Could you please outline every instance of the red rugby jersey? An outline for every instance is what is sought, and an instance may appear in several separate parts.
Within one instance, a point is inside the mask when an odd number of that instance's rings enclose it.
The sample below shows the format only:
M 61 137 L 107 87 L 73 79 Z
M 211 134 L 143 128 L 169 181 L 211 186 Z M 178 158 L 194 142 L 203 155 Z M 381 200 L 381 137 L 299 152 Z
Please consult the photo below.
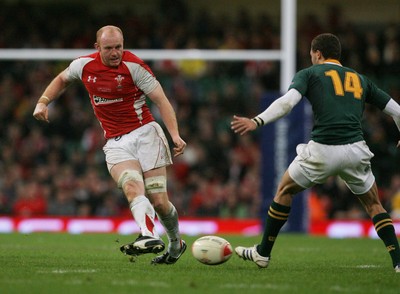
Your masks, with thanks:
M 108 139 L 128 133 L 137 128 L 154 120 L 152 115 L 146 102 L 146 95 L 152 92 L 159 84 L 151 70 L 140 58 L 128 51 L 124 51 L 120 65 L 116 68 L 108 67 L 103 64 L 99 53 L 95 53 L 87 56 L 83 56 L 71 62 L 66 71 L 68 81 L 80 79 L 83 83 L 89 94 L 91 102 L 94 112 L 104 131 L 105 138 Z

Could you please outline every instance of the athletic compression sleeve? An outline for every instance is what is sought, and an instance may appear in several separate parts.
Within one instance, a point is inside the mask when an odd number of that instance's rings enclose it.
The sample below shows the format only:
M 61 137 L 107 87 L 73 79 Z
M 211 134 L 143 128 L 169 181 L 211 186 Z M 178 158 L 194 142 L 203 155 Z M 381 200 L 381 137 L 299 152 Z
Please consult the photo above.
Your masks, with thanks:
M 258 115 L 252 119 L 254 123 L 258 126 L 262 126 L 277 120 L 287 114 L 292 110 L 295 105 L 299 103 L 302 97 L 301 93 L 294 89 L 290 89 L 287 93 L 276 100 L 263 112 Z
M 392 99 L 390 99 L 383 110 L 383 112 L 391 116 L 393 119 L 396 125 L 400 132 L 400 105 Z

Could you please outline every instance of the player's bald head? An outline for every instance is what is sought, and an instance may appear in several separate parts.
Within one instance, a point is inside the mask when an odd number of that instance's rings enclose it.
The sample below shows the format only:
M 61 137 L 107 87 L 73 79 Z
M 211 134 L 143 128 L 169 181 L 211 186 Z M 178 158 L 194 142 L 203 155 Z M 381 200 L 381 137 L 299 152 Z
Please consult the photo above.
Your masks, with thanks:
M 106 25 L 108 26 L 104 26 L 97 31 L 96 36 L 96 42 L 99 43 L 101 42 L 101 39 L 106 38 L 111 36 L 120 35 L 122 38 L 123 40 L 123 35 L 122 30 L 118 27 L 111 25 Z
M 96 42 L 94 46 L 98 51 L 100 55 L 102 61 L 104 65 L 111 67 L 118 67 L 122 60 L 123 50 L 123 34 L 121 29 L 115 26 L 108 25 L 101 28 L 97 31 L 96 38 Z

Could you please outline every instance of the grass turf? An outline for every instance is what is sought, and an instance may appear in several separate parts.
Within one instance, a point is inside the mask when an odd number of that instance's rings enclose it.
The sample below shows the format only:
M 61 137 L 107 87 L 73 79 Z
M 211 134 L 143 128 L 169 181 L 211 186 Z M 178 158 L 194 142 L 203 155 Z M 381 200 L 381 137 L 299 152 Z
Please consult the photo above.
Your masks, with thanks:
M 136 236 L 124 236 L 113 234 L 87 234 L 77 235 L 46 233 L 33 234 L 0 234 L 0 292 L 5 294 L 12 293 L 61 293 L 176 293 L 265 293 L 269 291 L 275 293 L 399 293 L 400 285 L 400 274 L 396 274 L 391 265 L 391 261 L 381 240 L 361 239 L 331 239 L 303 235 L 281 234 L 276 242 L 269 269 L 258 269 L 254 263 L 241 260 L 235 255 L 224 264 L 216 266 L 203 265 L 192 257 L 190 248 L 196 237 L 184 236 L 189 248 L 176 265 L 149 265 L 154 254 L 141 255 L 135 262 L 130 262 L 128 257 L 120 253 L 119 248 L 122 244 L 132 241 Z M 240 245 L 251 246 L 259 242 L 260 237 L 228 236 L 221 236 L 230 241 L 233 247 Z

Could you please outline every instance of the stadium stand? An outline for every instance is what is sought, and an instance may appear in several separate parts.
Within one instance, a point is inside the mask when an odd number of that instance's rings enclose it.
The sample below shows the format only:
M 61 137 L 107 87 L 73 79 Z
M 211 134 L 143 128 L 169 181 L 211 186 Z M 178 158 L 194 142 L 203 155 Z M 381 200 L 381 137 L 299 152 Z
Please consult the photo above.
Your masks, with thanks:
M 83 87 L 72 86 L 52 107 L 51 124 L 44 126 L 33 119 L 32 110 L 43 88 L 58 71 L 65 66 L 67 62 L 0 61 L 0 214 L 20 216 L 48 215 L 103 216 L 123 216 L 129 214 L 125 209 L 125 199 L 108 176 L 101 148 L 104 142 Z M 182 216 L 195 216 L 247 218 L 258 217 L 260 201 L 259 163 L 261 159 L 257 134 L 239 138 L 231 132 L 229 124 L 232 114 L 237 113 L 249 116 L 258 113 L 259 98 L 266 91 L 279 90 L 279 65 L 275 62 L 240 62 L 172 61 L 154 61 L 152 66 L 176 108 L 184 139 L 189 143 L 185 155 L 175 161 L 169 181 L 170 194 Z M 188 48 L 211 49 L 279 49 L 279 23 L 267 13 L 261 13 L 254 17 L 241 7 L 233 18 L 217 17 L 206 10 L 190 11 L 183 1 L 175 1 L 171 7 L 161 6 L 151 14 L 136 15 L 130 11 L 92 11 L 83 4 L 48 3 L 32 4 L 24 2 L 13 1 L 2 4 L 0 15 L 0 27 L 5 28 L 0 35 L 0 48 L 91 48 L 94 42 L 93 36 L 98 27 L 111 23 L 123 27 L 126 34 L 126 48 L 150 49 L 179 49 Z M 400 23 L 366 24 L 359 26 L 343 19 L 338 8 L 324 17 L 311 14 L 299 20 L 298 35 L 298 69 L 309 65 L 308 46 L 310 39 L 319 32 L 328 31 L 338 34 L 343 41 L 343 64 L 353 67 L 371 77 L 396 100 L 400 102 Z M 399 135 L 393 121 L 374 109 L 367 108 L 364 124 L 367 140 L 375 157 L 372 162 L 383 202 L 393 216 L 400 217 L 399 185 L 400 169 L 400 154 L 395 148 Z M 318 186 L 312 191 L 310 207 L 324 212 L 312 214 L 319 218 L 366 218 L 349 193 L 336 178 L 327 184 Z

